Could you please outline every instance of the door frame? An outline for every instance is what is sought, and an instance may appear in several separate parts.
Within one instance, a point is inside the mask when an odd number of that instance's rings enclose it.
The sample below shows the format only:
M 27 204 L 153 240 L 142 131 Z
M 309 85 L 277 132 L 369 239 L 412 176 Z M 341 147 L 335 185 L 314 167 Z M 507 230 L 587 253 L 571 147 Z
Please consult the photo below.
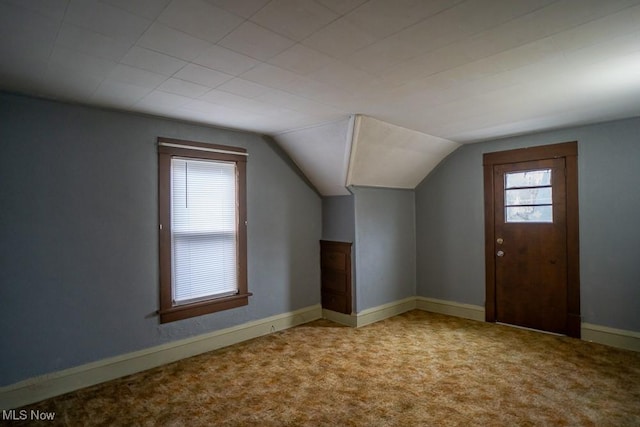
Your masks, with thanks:
M 487 153 L 483 154 L 484 186 L 485 243 L 486 300 L 485 305 L 485 321 L 490 322 L 496 322 L 496 278 L 495 269 L 496 265 L 495 254 L 496 249 L 494 240 L 495 228 L 494 221 L 495 215 L 494 206 L 494 166 L 502 164 L 557 158 L 565 158 L 566 199 L 567 215 L 566 222 L 567 232 L 567 335 L 573 337 L 580 338 L 581 330 L 580 301 L 579 256 L 578 188 L 577 141 L 562 143 Z

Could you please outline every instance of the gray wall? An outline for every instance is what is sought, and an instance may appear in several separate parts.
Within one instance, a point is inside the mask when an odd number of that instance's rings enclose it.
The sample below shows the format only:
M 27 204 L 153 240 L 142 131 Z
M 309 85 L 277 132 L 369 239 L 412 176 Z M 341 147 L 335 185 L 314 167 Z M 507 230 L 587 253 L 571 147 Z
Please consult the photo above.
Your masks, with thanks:
M 357 275 L 356 264 L 355 260 L 356 256 L 355 247 L 355 199 L 353 195 L 346 196 L 327 196 L 322 198 L 322 239 L 331 241 L 352 242 L 351 251 L 351 281 L 352 311 L 355 311 L 355 303 L 357 299 L 358 290 L 356 281 Z
M 321 199 L 259 135 L 185 124 L 181 122 L 68 105 L 0 93 L 0 266 L 0 337 L 0 386 L 43 374 L 320 303 L 319 246 L 321 235 Z M 244 147 L 248 149 L 248 260 L 249 290 L 254 293 L 245 307 L 163 325 L 158 322 L 158 238 L 156 137 L 171 137 Z
M 414 192 L 410 190 L 352 187 L 355 196 L 356 258 L 357 285 L 356 312 L 409 297 L 414 296 L 416 291 L 415 203 Z
M 566 129 L 463 146 L 453 153 L 416 188 L 417 272 L 417 295 L 484 306 L 484 232 L 482 154 L 488 152 L 578 140 L 581 300 L 583 321 L 595 324 L 640 332 L 640 118 Z
M 323 197 L 322 202 L 322 207 L 323 217 L 322 222 L 323 226 L 322 231 L 322 239 L 327 240 L 349 242 L 355 242 L 355 223 L 354 198 L 353 194 L 348 196 L 331 196 Z

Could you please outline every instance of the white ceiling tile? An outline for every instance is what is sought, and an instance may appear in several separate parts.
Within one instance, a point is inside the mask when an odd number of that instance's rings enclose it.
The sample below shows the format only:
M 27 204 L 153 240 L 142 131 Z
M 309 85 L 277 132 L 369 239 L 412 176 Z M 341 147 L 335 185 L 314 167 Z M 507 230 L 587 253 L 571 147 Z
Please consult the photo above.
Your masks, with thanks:
M 553 57 L 562 56 L 556 48 L 551 38 L 547 38 L 479 60 L 464 65 L 441 73 L 445 77 L 454 85 L 464 82 L 471 81 L 521 67 Z
M 296 87 L 303 81 L 303 77 L 295 73 L 266 63 L 263 63 L 245 73 L 240 76 L 244 79 L 270 87 L 287 90 Z
M 459 28 L 467 35 L 475 34 L 536 11 L 556 2 L 558 0 L 519 0 L 506 2 L 502 0 L 486 0 L 483 2 L 467 2 L 433 18 L 447 20 L 453 25 Z
M 274 137 L 277 143 L 287 151 L 294 161 L 314 184 L 322 195 L 350 194 L 346 188 L 346 174 L 348 163 L 351 137 L 347 135 L 349 128 L 349 119 L 345 118 L 339 121 L 324 124 L 303 129 L 279 134 Z
M 389 69 L 393 68 L 398 63 L 414 57 L 418 55 L 423 51 L 423 47 L 416 44 L 404 42 L 401 38 L 396 35 L 385 39 L 370 45 L 354 53 L 345 59 L 347 62 L 359 68 L 381 76 Z
M 250 112 L 246 110 L 241 110 L 234 108 L 229 105 L 223 105 L 213 102 L 208 102 L 199 98 L 198 100 L 193 100 L 178 109 L 185 112 L 197 113 L 195 117 L 200 118 L 206 118 L 205 122 L 228 127 L 234 127 L 238 118 L 253 118 L 257 119 L 266 117 L 258 114 Z M 190 117 L 193 119 L 194 115 L 191 115 L 184 118 Z M 251 129 L 248 126 L 243 129 Z
M 105 79 L 93 94 L 91 99 L 99 105 L 112 107 L 127 108 L 139 101 L 145 96 L 153 90 L 151 88 L 138 86 L 119 82 L 108 79 Z
M 349 111 L 354 109 L 359 110 L 361 107 L 361 103 L 353 103 L 354 97 L 351 91 L 346 91 L 342 89 L 320 81 L 307 77 L 302 77 L 299 81 L 293 82 L 288 86 L 286 90 L 291 93 L 307 99 L 311 101 L 332 106 L 342 111 Z
M 343 15 L 355 9 L 364 3 L 369 0 L 317 0 L 317 1 L 340 15 Z
M 163 82 L 167 77 L 163 75 L 122 64 L 119 64 L 109 73 L 108 78 L 112 81 L 144 87 L 154 88 Z
M 256 97 L 255 99 L 269 104 L 313 115 L 319 115 L 323 116 L 332 115 L 344 115 L 345 112 L 317 102 L 276 89 L 271 89 Z
M 90 55 L 117 61 L 124 56 L 131 46 L 130 44 L 77 26 L 71 23 L 65 22 L 60 29 L 56 42 L 59 45 L 67 47 Z
M 540 76 L 546 76 L 545 80 L 547 79 L 556 81 L 560 79 L 564 80 L 567 73 L 567 61 L 563 54 L 551 54 L 546 57 L 541 57 L 536 61 L 532 61 L 528 64 L 522 64 L 521 66 L 505 69 L 498 73 L 490 75 L 474 80 L 470 80 L 464 83 L 458 84 L 450 88 L 452 92 L 455 91 L 457 100 L 510 87 L 525 84 L 539 80 Z
M 133 1 L 129 0 L 100 0 L 109 4 L 132 13 L 139 16 L 153 20 L 157 18 L 171 1 L 172 0 L 137 0 Z
M 26 9 L 10 4 L 0 3 L 0 51 L 11 56 L 3 56 L 3 63 L 10 64 L 9 60 L 14 57 L 31 58 L 35 60 L 47 60 L 53 48 L 55 39 L 60 25 L 60 21 Z
M 327 54 L 335 58 L 339 58 L 344 57 L 376 41 L 376 37 L 363 31 L 348 21 L 344 18 L 340 18 L 307 38 L 301 43 L 311 48 Z
M 194 64 L 189 64 L 173 76 L 177 78 L 213 88 L 234 77 L 233 76 L 214 70 Z
M 333 61 L 331 57 L 301 44 L 296 44 L 268 61 L 268 62 L 279 67 L 292 71 L 298 74 L 305 75 L 326 65 Z
M 382 76 L 389 70 L 397 67 L 397 64 L 438 49 L 447 48 L 455 56 L 457 52 L 452 48 L 452 44 L 469 36 L 510 20 L 517 16 L 524 15 L 551 2 L 553 0 L 521 0 L 506 3 L 502 0 L 486 0 L 482 2 L 472 1 L 460 3 L 424 20 L 385 39 L 362 49 L 349 58 L 350 63 L 371 73 Z
M 134 43 L 145 31 L 151 23 L 151 21 L 123 10 L 97 0 L 71 0 L 65 14 L 65 20 L 79 26 L 125 42 Z
M 347 185 L 365 185 L 369 186 L 414 189 L 433 168 L 450 153 L 458 147 L 457 143 L 431 135 L 418 132 L 365 116 L 358 116 L 356 120 Z
M 604 2 L 596 0 L 566 0 L 556 2 L 532 12 L 489 29 L 472 37 L 456 46 L 450 47 L 463 51 L 468 56 L 476 59 L 484 57 L 540 39 L 563 32 L 580 25 L 616 12 L 638 2 L 637 0 L 615 0 Z
M 401 62 L 380 74 L 380 78 L 387 83 L 395 86 L 409 83 L 442 71 L 457 67 L 474 60 L 474 58 L 468 56 L 459 50 L 443 47 L 443 48 L 417 56 L 407 61 Z
M 194 63 L 232 75 L 239 75 L 249 70 L 260 63 L 258 60 L 222 47 L 217 45 L 214 45 L 207 48 L 203 53 L 193 60 Z
M 281 107 L 284 107 L 299 111 L 303 110 L 311 104 L 313 103 L 308 100 L 286 92 L 276 89 L 269 89 L 255 98 L 269 104 Z
M 190 122 L 195 122 L 204 123 L 210 125 L 223 127 L 229 129 L 235 128 L 227 121 L 239 113 L 235 110 L 227 109 L 221 106 L 209 104 L 211 106 L 210 111 L 199 111 L 195 109 L 187 108 L 189 106 L 186 106 L 173 110 L 171 116 L 180 119 Z
M 187 61 L 191 61 L 201 55 L 205 50 L 211 46 L 209 42 L 196 38 L 158 23 L 153 23 L 137 43 L 138 46 L 148 48 L 155 51 Z
M 31 0 L 27 1 L 23 0 L 2 0 L 6 3 L 15 5 L 46 16 L 55 20 L 59 21 L 63 19 L 69 0 Z
M 181 60 L 158 52 L 137 46 L 133 46 L 120 61 L 121 63 L 145 70 L 168 76 L 171 76 L 187 65 L 187 62 Z
M 208 102 L 214 104 L 223 105 L 226 107 L 238 109 L 242 111 L 249 103 L 251 100 L 248 98 L 219 90 L 213 89 L 203 95 L 199 99 L 202 101 Z
M 436 0 L 426 1 L 404 0 L 394 0 L 393 2 L 386 0 L 371 0 L 350 13 L 345 17 L 352 23 L 364 31 L 379 38 L 384 38 L 405 28 L 421 20 L 461 3 L 464 0 Z
M 207 113 L 214 109 L 218 108 L 218 105 L 210 103 L 200 99 L 195 99 L 186 104 L 179 109 L 182 110 L 186 110 L 195 111 L 203 113 Z
M 291 39 L 299 41 L 336 19 L 339 15 L 320 4 L 312 0 L 273 0 L 250 18 L 252 21 L 262 26 Z
M 244 79 L 239 78 L 235 78 L 228 81 L 217 87 L 217 89 L 234 94 L 247 98 L 254 98 L 270 90 L 270 88 Z
M 236 129 L 244 131 L 258 131 L 268 126 L 273 120 L 256 114 L 252 114 L 210 103 L 207 111 L 200 111 L 192 109 L 187 106 L 170 111 L 171 117 L 181 118 L 188 121 L 193 121 L 221 127 L 228 129 Z
M 267 104 L 254 99 L 252 99 L 215 89 L 200 97 L 201 100 L 212 103 L 236 109 L 240 111 L 244 111 L 257 114 L 268 115 L 273 113 L 273 108 Z
M 439 24 L 440 15 L 423 22 L 384 41 L 379 46 L 374 45 L 357 53 L 351 62 L 361 59 L 361 67 L 374 70 L 384 81 L 394 84 L 405 83 L 482 58 L 540 39 L 544 33 L 537 30 L 543 25 L 534 17 L 542 12 L 538 11 L 527 14 L 532 8 L 542 6 L 546 1 L 538 2 L 509 2 L 510 8 L 488 8 L 496 11 L 495 15 L 473 9 L 479 2 L 470 2 L 443 13 L 444 17 L 450 16 L 452 21 L 444 21 Z M 467 33 L 467 29 L 458 34 L 438 30 L 435 37 L 427 37 L 428 31 L 432 31 L 427 24 L 433 23 L 433 30 L 440 26 L 455 28 L 451 23 L 457 21 L 463 22 L 476 16 L 485 17 L 469 27 L 478 30 L 489 23 L 494 24 L 504 21 L 508 21 L 493 28 L 504 28 L 500 31 L 490 29 L 468 38 L 463 38 Z M 514 31 L 520 31 L 523 37 L 507 37 Z M 427 40 L 421 45 L 412 42 L 413 37 L 416 41 Z M 517 15 L 526 15 L 510 21 L 507 19 Z M 523 30 L 530 25 L 532 32 Z M 426 53 L 416 53 L 425 49 Z M 533 19 L 534 25 L 529 23 Z M 448 34 L 448 38 L 441 38 Z M 402 58 L 411 58 L 405 61 Z
M 584 24 L 553 35 L 553 39 L 558 48 L 567 51 L 577 50 L 588 46 L 605 42 L 608 40 L 634 33 L 640 32 L 640 5 Z
M 169 78 L 156 88 L 157 90 L 192 98 L 196 98 L 211 90 L 211 87 L 201 85 L 176 78 Z
M 187 97 L 165 92 L 158 90 L 154 90 L 147 95 L 136 104 L 136 107 L 141 107 L 147 110 L 157 107 L 163 110 L 179 108 L 192 101 L 192 99 Z
M 295 43 L 295 42 L 257 25 L 247 21 L 237 28 L 218 43 L 219 45 L 259 60 L 265 61 L 283 51 Z
M 249 18 L 267 4 L 271 0 L 244 0 L 240 1 L 236 0 L 207 0 L 209 3 L 214 4 L 224 9 L 237 15 L 245 18 Z
M 49 95 L 61 100 L 65 100 L 77 102 L 83 102 L 91 97 L 104 78 L 96 74 L 92 74 L 80 72 L 69 72 L 69 69 L 54 63 L 49 65 L 45 73 L 45 78 L 50 81 L 56 81 L 56 86 L 50 86 Z
M 566 61 L 566 66 L 578 69 L 586 65 L 610 60 L 636 52 L 640 49 L 640 32 L 612 39 L 608 39 L 603 42 L 587 46 L 580 49 L 568 51 L 564 51 L 564 57 Z
M 116 62 L 110 60 L 89 55 L 61 46 L 56 46 L 53 51 L 49 61 L 50 67 L 59 70 L 63 70 L 71 78 L 75 77 L 80 78 L 83 76 L 89 76 L 97 78 L 101 80 L 108 76 L 117 66 Z
M 200 0 L 173 0 L 162 13 L 158 18 L 158 21 L 170 27 L 181 31 L 197 38 L 203 39 L 214 43 L 218 41 L 243 22 L 243 19 L 220 8 Z
M 378 90 L 381 84 L 380 80 L 363 71 L 349 65 L 335 61 L 317 71 L 310 74 L 309 77 L 320 82 L 354 93 Z

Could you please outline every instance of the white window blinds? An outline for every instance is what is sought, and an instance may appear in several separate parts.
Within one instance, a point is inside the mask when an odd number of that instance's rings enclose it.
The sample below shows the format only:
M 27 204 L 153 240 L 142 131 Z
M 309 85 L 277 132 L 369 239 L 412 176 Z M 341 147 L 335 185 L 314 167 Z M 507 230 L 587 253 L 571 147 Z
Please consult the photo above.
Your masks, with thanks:
M 171 217 L 173 301 L 175 305 L 188 303 L 236 294 L 238 291 L 236 265 L 236 234 L 237 220 L 236 197 L 236 163 L 229 162 L 185 159 L 173 157 L 171 161 Z

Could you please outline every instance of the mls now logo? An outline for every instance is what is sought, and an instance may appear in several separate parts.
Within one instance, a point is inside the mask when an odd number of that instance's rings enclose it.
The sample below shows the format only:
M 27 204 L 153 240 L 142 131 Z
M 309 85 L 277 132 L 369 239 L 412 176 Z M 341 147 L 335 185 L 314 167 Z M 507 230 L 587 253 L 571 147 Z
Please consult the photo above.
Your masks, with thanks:
M 26 420 L 51 421 L 55 419 L 55 412 L 47 412 L 36 410 L 17 410 L 2 410 L 2 420 L 11 420 L 9 421 Z

